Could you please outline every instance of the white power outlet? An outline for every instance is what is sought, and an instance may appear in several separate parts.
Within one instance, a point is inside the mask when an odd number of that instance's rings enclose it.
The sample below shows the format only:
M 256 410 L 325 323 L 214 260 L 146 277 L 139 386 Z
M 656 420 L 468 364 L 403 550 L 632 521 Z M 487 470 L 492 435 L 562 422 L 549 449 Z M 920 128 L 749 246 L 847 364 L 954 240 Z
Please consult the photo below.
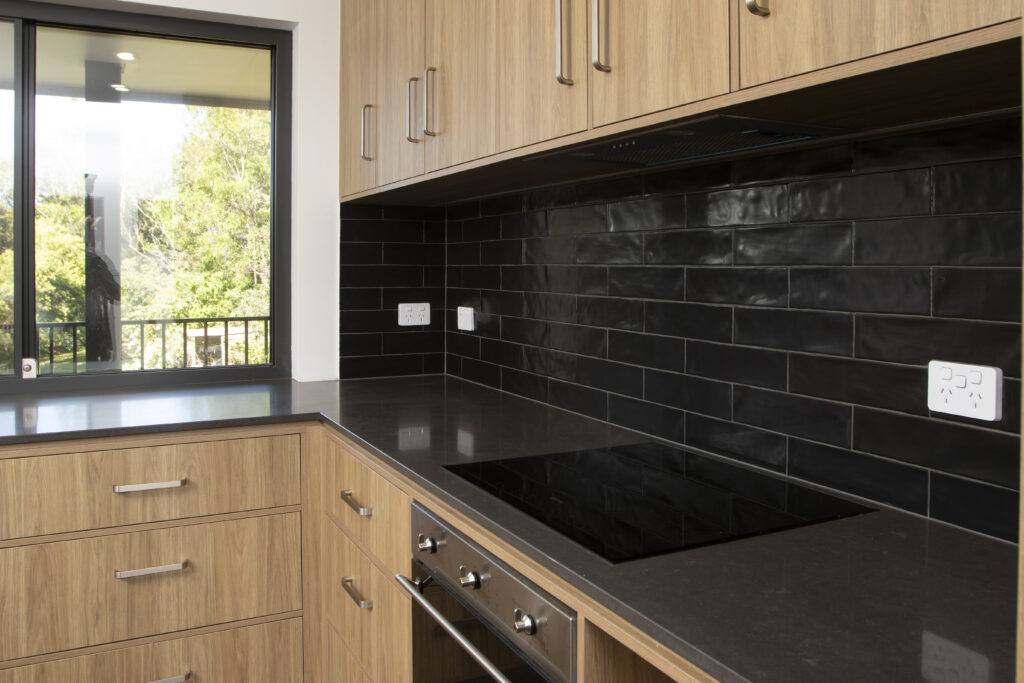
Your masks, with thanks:
M 1002 417 L 1002 396 L 1003 374 L 1000 368 L 931 360 L 928 367 L 928 406 L 929 410 L 989 421 L 999 421 Z
M 426 326 L 430 324 L 430 303 L 400 303 L 398 306 L 398 326 Z
M 474 309 L 471 307 L 461 307 L 457 307 L 457 326 L 459 330 L 468 331 L 475 331 L 475 320 Z

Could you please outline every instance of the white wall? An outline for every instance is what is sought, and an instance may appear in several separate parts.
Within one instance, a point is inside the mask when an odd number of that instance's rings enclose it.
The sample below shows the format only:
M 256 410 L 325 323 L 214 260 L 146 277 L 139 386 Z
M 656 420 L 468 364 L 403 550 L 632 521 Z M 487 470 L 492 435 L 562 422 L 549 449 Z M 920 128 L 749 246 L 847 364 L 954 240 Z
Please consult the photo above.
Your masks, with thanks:
M 339 39 L 340 5 L 339 0 L 137 0 L 131 3 L 118 0 L 55 0 L 67 4 L 161 14 L 293 30 L 292 236 L 292 375 L 301 382 L 338 378 L 338 334 L 339 288 L 338 283 L 339 225 L 338 188 Z

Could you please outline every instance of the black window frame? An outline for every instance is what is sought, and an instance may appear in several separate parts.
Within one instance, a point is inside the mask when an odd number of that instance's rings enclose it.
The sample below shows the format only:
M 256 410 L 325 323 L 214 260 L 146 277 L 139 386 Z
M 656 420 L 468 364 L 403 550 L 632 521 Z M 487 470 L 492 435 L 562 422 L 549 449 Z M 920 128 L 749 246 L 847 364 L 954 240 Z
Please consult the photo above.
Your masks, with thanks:
M 14 303 L 14 375 L 0 376 L 0 395 L 75 390 L 91 391 L 138 387 L 169 387 L 204 383 L 250 381 L 290 378 L 291 372 L 291 207 L 292 35 L 290 31 L 199 20 L 15 0 L 0 0 L 0 20 L 14 23 L 15 43 L 14 85 L 15 89 L 14 235 L 15 264 Z M 30 379 L 21 378 L 20 367 L 22 358 L 38 358 L 34 282 L 34 186 L 35 26 L 122 33 L 271 49 L 271 248 L 270 363 L 266 365 L 228 366 L 83 373 L 72 375 L 48 375 Z

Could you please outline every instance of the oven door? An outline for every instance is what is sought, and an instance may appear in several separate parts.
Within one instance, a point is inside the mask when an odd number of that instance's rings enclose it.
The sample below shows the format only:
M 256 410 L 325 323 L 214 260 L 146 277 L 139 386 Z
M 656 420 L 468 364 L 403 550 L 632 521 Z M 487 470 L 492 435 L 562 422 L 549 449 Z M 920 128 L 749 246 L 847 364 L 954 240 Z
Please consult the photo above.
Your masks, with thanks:
M 524 654 L 491 629 L 486 620 L 472 609 L 459 594 L 449 590 L 439 581 L 429 578 L 410 579 L 398 574 L 398 580 L 414 599 L 413 616 L 413 683 L 483 683 L 493 680 L 502 683 L 552 683 L 550 678 L 538 672 Z

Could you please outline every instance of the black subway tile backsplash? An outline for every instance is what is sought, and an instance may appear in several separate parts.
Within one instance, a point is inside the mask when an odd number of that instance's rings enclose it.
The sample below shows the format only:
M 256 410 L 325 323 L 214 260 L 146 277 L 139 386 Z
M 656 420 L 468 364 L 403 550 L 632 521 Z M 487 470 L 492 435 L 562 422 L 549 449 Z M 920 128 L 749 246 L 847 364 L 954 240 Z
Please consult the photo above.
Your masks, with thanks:
M 910 366 L 833 357 L 797 354 L 789 354 L 789 392 L 862 405 L 870 405 L 915 414 L 927 415 L 927 369 L 917 366 Z
M 728 419 L 731 415 L 731 387 L 728 383 L 714 381 L 701 378 L 647 369 L 644 376 L 644 399 L 651 402 L 663 404 L 693 412 Z
M 558 235 L 605 232 L 607 228 L 607 216 L 605 204 L 594 204 L 570 208 L 554 209 L 548 212 L 548 232 L 552 235 Z
M 788 220 L 789 208 L 788 188 L 784 184 L 776 186 L 741 188 L 687 196 L 687 227 L 696 227 L 733 226 L 784 222 Z
M 608 359 L 638 365 L 682 372 L 685 368 L 685 342 L 681 339 L 628 332 L 608 331 Z
M 615 232 L 646 230 L 659 230 L 671 227 L 686 227 L 686 195 L 676 195 L 650 198 L 609 204 L 608 209 L 609 229 Z
M 851 355 L 853 347 L 853 315 L 839 313 L 783 310 L 766 310 L 751 308 L 736 308 L 735 313 L 735 342 L 740 344 L 839 355 Z
M 636 234 L 608 234 L 606 235 L 589 235 L 577 237 L 575 241 L 575 262 L 583 264 L 638 264 L 643 262 L 643 242 L 642 235 Z
M 728 265 L 733 262 L 732 230 L 710 230 L 700 229 L 647 233 L 644 238 L 644 262 L 653 265 Z
M 645 330 L 649 333 L 723 342 L 729 341 L 732 334 L 732 312 L 728 307 L 686 303 L 648 302 L 645 305 Z
M 846 405 L 752 387 L 736 386 L 734 394 L 734 419 L 738 422 L 792 435 L 840 446 L 849 447 L 851 438 L 852 408 Z
M 686 444 L 783 472 L 786 468 L 787 440 L 785 436 L 745 426 L 732 422 L 710 418 L 688 412 L 686 417 L 687 437 Z
M 987 269 L 935 268 L 934 273 L 934 314 L 938 316 L 1019 322 L 1021 318 L 1021 269 Z
M 686 373 L 736 383 L 784 390 L 787 385 L 787 354 L 777 351 L 736 346 L 725 344 L 689 341 L 686 350 Z
M 835 223 L 786 226 L 735 230 L 735 264 L 792 265 L 848 265 L 852 263 L 853 228 L 851 223 Z
M 696 302 L 785 307 L 789 301 L 789 271 L 784 268 L 691 268 L 686 271 L 686 300 Z
M 898 313 L 927 315 L 930 309 L 931 279 L 929 270 L 924 268 L 796 268 L 791 271 L 790 305 L 795 308 Z
M 989 161 L 983 161 L 936 167 L 934 195 L 935 213 L 940 214 L 1003 211 L 1020 211 L 1022 170 L 1020 158 Z
M 644 303 L 638 300 L 601 297 L 581 297 L 577 298 L 577 322 L 582 325 L 597 327 L 607 327 L 627 330 L 642 331 L 644 326 Z
M 624 266 L 609 268 L 608 283 L 608 293 L 612 296 L 659 299 L 683 300 L 685 296 L 685 268 L 657 268 Z
M 790 195 L 793 221 L 838 220 L 856 218 L 885 217 L 909 215 L 922 215 L 930 213 L 931 173 L 929 169 L 912 170 L 798 182 L 792 184 Z
M 930 516 L 940 520 L 1013 542 L 1018 541 L 1018 528 L 1014 522 L 1017 514 L 1020 493 L 1016 490 L 996 487 L 959 478 L 932 473 L 931 481 Z
M 856 222 L 855 263 L 862 265 L 932 265 L 977 266 L 998 265 L 1020 267 L 1022 256 L 1021 214 L 1016 213 L 945 216 Z

